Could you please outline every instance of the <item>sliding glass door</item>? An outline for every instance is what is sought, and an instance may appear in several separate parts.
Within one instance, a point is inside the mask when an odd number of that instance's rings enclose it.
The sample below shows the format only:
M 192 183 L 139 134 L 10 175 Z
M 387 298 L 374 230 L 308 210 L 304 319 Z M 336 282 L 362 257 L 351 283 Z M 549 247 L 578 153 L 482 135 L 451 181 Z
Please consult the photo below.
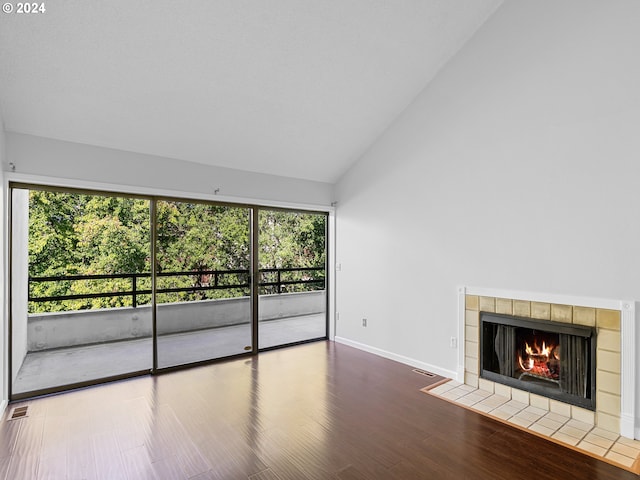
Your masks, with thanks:
M 252 351 L 252 319 L 250 277 L 250 228 L 251 210 L 246 208 L 223 206 L 205 203 L 159 200 L 156 204 L 156 307 L 157 367 L 163 368 L 215 359 Z
M 294 211 L 259 209 L 259 262 L 260 266 L 258 311 L 259 315 L 259 348 L 263 349 L 327 337 L 326 254 L 326 234 L 327 218 L 325 214 Z
M 150 201 L 145 199 L 103 194 L 92 194 L 28 188 L 12 188 L 11 193 L 11 374 L 13 399 L 34 392 L 42 393 L 65 386 L 92 383 L 97 379 L 112 378 L 149 370 L 152 365 L 150 271 Z
M 214 360 L 327 337 L 326 252 L 327 214 L 198 201 L 53 188 L 11 183 L 10 330 L 11 399 L 18 399 L 174 367 Z

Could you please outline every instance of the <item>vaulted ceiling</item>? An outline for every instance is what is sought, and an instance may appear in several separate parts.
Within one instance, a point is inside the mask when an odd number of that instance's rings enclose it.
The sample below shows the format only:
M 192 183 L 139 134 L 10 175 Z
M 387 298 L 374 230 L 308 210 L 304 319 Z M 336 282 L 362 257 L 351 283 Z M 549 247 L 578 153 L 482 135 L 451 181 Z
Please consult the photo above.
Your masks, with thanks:
M 45 137 L 252 171 L 334 183 L 368 148 L 499 6 L 503 0 L 192 0 L 188 2 L 112 0 L 59 0 L 45 3 L 46 13 L 0 14 L 0 109 L 6 130 Z

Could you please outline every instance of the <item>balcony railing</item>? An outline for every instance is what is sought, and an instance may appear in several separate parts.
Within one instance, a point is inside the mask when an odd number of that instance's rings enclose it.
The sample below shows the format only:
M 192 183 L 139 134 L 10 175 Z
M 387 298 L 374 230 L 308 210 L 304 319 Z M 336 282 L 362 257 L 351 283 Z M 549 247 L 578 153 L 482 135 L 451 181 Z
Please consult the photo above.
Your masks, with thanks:
M 140 288 L 141 280 L 147 279 L 146 285 L 150 283 L 151 273 L 127 273 L 125 274 L 79 275 L 44 276 L 40 277 L 29 277 L 29 292 L 28 301 L 36 303 L 115 297 L 131 297 L 131 305 L 135 308 L 138 304 L 138 296 L 151 294 L 152 290 L 148 288 Z M 195 277 L 196 279 L 191 285 L 178 287 L 156 288 L 156 293 L 192 293 L 219 290 L 248 289 L 250 285 L 249 269 L 237 270 L 203 270 L 180 272 L 157 272 L 157 278 L 178 277 Z M 296 291 L 308 291 L 325 289 L 324 267 L 304 267 L 302 268 L 272 268 L 260 269 L 259 294 L 285 293 L 293 286 L 304 286 Z M 38 283 L 112 280 L 119 279 L 130 280 L 131 290 L 43 296 L 32 295 L 32 287 Z M 293 278 L 297 275 L 302 278 Z

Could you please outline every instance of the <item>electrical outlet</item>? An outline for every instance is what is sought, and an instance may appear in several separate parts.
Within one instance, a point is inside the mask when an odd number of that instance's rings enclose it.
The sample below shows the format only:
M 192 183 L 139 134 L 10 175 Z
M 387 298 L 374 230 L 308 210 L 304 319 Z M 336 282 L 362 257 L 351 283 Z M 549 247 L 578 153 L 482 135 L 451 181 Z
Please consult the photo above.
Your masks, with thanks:
M 457 348 L 457 338 L 455 337 L 451 337 L 450 340 L 450 348 L 454 349 Z
M 367 327 L 367 320 L 368 319 L 364 318 L 362 320 L 362 325 L 363 327 Z

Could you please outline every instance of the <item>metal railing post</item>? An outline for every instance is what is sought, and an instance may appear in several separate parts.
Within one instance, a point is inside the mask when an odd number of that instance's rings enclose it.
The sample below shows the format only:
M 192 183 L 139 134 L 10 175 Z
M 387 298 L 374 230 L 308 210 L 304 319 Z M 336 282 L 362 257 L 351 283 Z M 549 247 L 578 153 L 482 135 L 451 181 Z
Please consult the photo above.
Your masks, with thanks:
M 132 278 L 132 307 L 135 308 L 137 307 L 137 275 L 133 273 Z

